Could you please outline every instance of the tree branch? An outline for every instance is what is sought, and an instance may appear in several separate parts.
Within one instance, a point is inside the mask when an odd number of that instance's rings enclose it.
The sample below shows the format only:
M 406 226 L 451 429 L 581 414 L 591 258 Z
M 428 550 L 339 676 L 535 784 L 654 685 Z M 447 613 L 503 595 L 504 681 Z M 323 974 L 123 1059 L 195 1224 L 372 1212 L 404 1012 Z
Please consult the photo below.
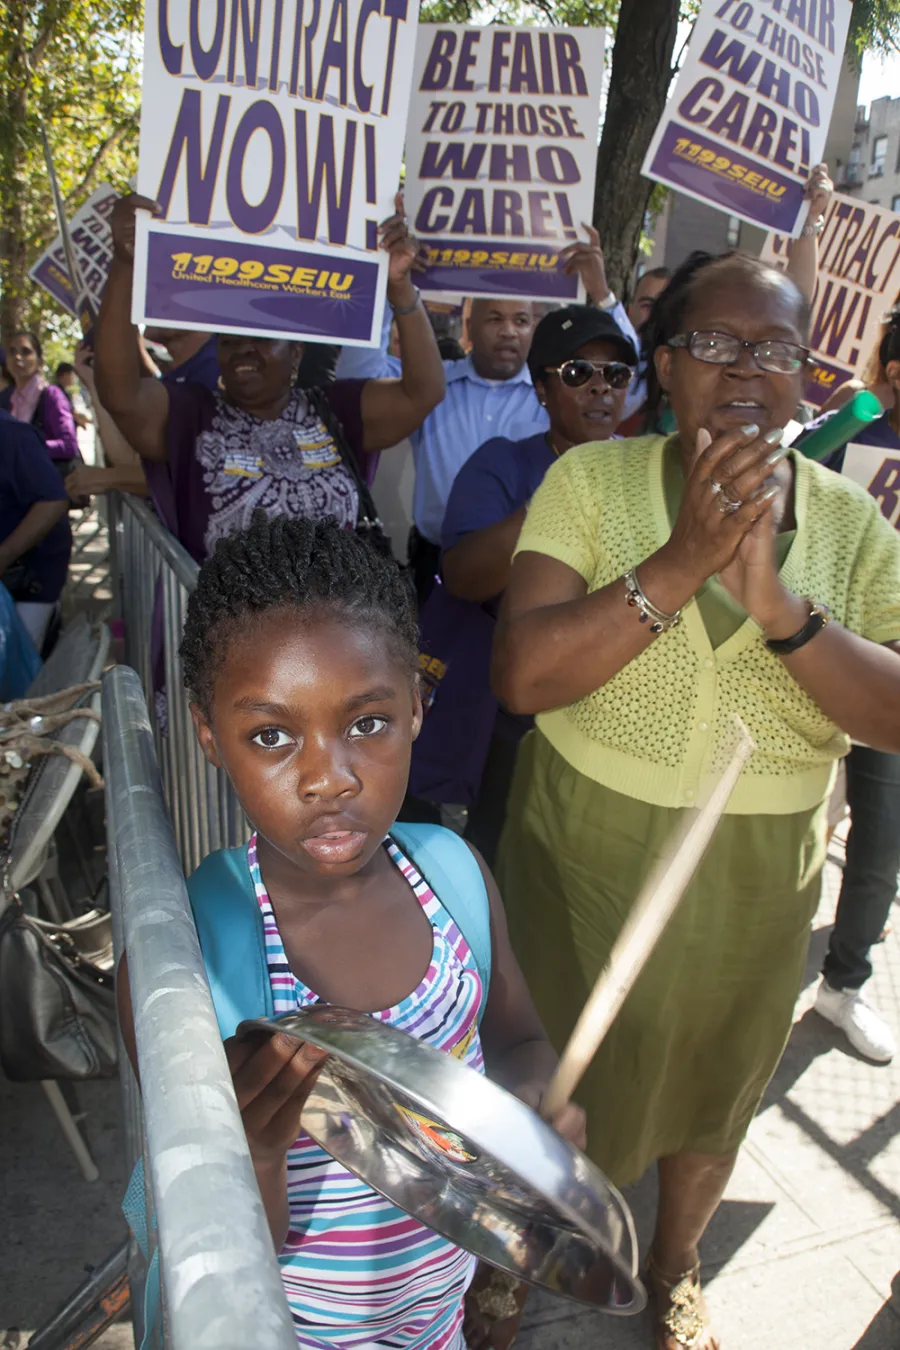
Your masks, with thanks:
M 132 114 L 103 140 L 94 155 L 87 169 L 79 182 L 64 198 L 64 204 L 68 206 L 85 194 L 92 185 L 104 160 L 109 153 L 118 143 L 126 132 L 137 128 L 137 114 Z
M 33 71 L 40 65 L 47 48 L 55 35 L 58 26 L 68 15 L 72 7 L 71 0 L 59 0 L 59 3 L 45 6 L 41 18 L 44 22 L 39 28 L 39 34 L 27 54 L 28 68 Z

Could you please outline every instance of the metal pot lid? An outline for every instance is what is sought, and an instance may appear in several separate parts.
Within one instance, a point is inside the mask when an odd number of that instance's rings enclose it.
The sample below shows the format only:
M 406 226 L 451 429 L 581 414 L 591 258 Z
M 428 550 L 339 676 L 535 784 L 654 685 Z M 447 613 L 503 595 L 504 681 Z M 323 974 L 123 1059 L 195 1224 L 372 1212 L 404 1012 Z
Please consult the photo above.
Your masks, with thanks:
M 632 1216 L 621 1195 L 598 1168 L 509 1092 L 445 1053 L 364 1013 L 318 1004 L 309 1009 L 242 1025 L 241 1034 L 258 1030 L 293 1035 L 330 1053 L 303 1108 L 301 1127 L 337 1161 L 394 1204 L 459 1247 L 524 1282 L 620 1316 L 638 1313 L 646 1306 L 646 1294 L 637 1276 L 638 1251 Z

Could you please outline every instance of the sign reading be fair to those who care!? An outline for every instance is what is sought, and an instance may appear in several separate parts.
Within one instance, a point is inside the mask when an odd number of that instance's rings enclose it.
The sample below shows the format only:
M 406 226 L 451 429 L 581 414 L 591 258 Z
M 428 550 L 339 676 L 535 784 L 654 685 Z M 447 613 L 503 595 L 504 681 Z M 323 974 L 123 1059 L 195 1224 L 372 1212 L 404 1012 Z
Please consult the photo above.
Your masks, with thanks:
M 311 338 L 351 345 L 375 342 L 381 330 L 388 257 L 377 249 L 377 223 L 391 214 L 399 179 L 417 20 L 416 0 L 147 0 L 138 191 L 160 203 L 161 218 L 140 214 L 136 236 L 134 320 L 198 329 Z
M 813 306 L 810 342 L 814 361 L 804 398 L 819 408 L 845 380 L 863 376 L 882 331 L 882 321 L 900 293 L 900 214 L 847 197 L 835 195 L 828 209 L 819 243 L 819 280 Z M 786 267 L 792 243 L 784 235 L 769 235 L 762 257 L 782 268 Z
M 704 0 L 679 77 L 645 160 L 643 174 L 749 222 L 797 237 L 805 219 L 804 190 L 811 168 L 822 160 L 842 64 L 851 11 L 850 0 Z
M 99 309 L 112 257 L 112 238 L 109 219 L 118 194 L 110 185 L 104 184 L 95 191 L 70 222 L 69 233 L 84 287 L 95 309 Z M 28 274 L 74 316 L 78 317 L 76 296 L 69 276 L 65 249 L 61 235 L 55 239 Z
M 427 271 L 417 281 L 426 293 L 449 295 L 502 295 L 526 299 L 570 301 L 578 297 L 578 278 L 565 276 L 558 268 L 558 252 L 579 237 L 579 225 L 592 219 L 599 108 L 604 66 L 604 30 L 477 27 L 420 24 L 407 139 L 407 204 L 413 229 L 426 248 Z

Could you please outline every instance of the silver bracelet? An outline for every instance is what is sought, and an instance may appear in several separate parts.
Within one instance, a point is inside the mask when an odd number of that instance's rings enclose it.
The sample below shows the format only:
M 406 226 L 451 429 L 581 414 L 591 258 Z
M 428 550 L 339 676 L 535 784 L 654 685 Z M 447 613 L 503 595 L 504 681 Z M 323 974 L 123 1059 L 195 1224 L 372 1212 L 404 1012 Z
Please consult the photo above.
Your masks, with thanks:
M 678 626 L 681 620 L 682 612 L 679 608 L 675 613 L 669 614 L 657 608 L 644 593 L 637 576 L 636 568 L 631 568 L 624 575 L 622 579 L 625 585 L 628 606 L 638 609 L 640 623 L 650 623 L 650 630 L 654 633 L 665 632 Z
M 391 305 L 391 309 L 396 317 L 403 317 L 414 313 L 419 306 L 421 298 L 421 294 L 419 288 L 414 286 L 415 294 L 415 299 L 413 303 L 404 307 L 398 307 Z
M 801 237 L 817 237 L 823 232 L 825 225 L 825 219 L 824 215 L 820 215 L 815 220 L 804 225 L 801 231 Z

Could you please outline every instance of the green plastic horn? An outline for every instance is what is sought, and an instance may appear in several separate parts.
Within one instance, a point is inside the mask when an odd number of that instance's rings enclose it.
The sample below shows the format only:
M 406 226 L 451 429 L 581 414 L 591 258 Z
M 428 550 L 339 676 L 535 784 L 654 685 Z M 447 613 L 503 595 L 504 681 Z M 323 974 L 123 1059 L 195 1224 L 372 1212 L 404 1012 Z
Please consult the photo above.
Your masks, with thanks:
M 826 421 L 797 448 L 805 457 L 820 461 L 849 441 L 866 426 L 883 416 L 884 410 L 880 400 L 871 392 L 864 390 L 855 394 L 840 411 Z

